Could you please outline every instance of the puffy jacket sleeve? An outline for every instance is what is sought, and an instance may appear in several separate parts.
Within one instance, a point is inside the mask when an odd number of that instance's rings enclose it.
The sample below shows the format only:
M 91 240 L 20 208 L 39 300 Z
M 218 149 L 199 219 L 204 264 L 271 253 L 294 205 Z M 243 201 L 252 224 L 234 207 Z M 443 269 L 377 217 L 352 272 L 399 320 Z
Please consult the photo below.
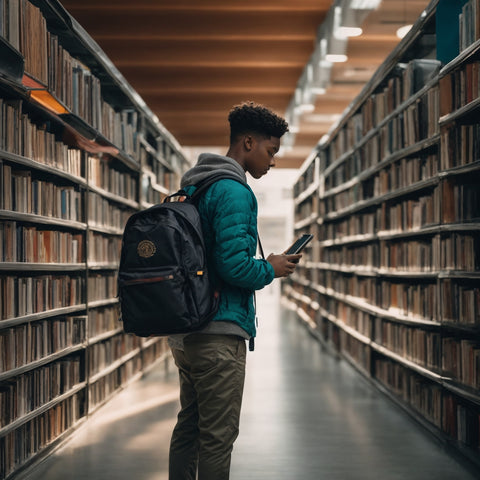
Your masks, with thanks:
M 215 250 L 214 259 L 216 270 L 223 281 L 238 287 L 254 290 L 259 290 L 273 281 L 274 277 L 274 270 L 270 263 L 265 260 L 254 258 L 257 245 L 257 205 L 253 192 L 247 187 L 233 180 L 222 180 L 213 185 L 209 192 L 207 206 L 214 236 Z

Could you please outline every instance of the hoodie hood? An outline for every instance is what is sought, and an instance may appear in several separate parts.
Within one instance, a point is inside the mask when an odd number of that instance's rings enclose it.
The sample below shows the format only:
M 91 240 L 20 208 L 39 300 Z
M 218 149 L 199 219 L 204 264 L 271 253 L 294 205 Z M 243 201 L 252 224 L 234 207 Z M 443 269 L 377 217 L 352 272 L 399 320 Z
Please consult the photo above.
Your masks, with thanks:
M 194 185 L 198 183 L 209 176 L 212 172 L 223 171 L 238 177 L 240 181 L 246 183 L 247 180 L 245 172 L 238 162 L 229 157 L 210 153 L 202 153 L 199 157 L 196 165 L 185 173 L 182 178 L 180 187 L 183 188 L 190 185 Z

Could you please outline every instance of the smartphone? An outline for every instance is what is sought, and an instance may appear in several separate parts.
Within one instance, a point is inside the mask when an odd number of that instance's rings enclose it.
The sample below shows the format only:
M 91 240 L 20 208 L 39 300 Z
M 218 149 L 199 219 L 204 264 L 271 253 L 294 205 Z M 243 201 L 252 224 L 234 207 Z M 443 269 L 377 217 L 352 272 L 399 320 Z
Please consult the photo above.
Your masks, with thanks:
M 312 240 L 313 236 L 312 234 L 304 234 L 296 240 L 287 250 L 284 254 L 296 254 L 300 253 L 311 240 Z

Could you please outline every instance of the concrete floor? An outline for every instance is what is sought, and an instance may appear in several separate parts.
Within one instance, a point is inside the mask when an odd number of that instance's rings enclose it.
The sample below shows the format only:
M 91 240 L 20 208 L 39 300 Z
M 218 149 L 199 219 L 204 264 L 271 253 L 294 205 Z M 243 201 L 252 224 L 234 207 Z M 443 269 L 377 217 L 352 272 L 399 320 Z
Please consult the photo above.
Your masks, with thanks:
M 378 480 L 472 480 L 480 477 L 447 453 L 434 438 L 364 379 L 349 365 L 330 356 L 291 315 L 281 310 L 275 290 L 267 290 L 258 296 L 260 325 L 255 352 L 248 354 L 246 383 L 239 438 L 235 445 L 232 459 L 231 480 Z M 158 365 L 142 379 L 129 386 L 98 412 L 60 449 L 27 475 L 28 480 L 166 480 L 169 441 L 178 407 L 177 375 L 173 368 Z

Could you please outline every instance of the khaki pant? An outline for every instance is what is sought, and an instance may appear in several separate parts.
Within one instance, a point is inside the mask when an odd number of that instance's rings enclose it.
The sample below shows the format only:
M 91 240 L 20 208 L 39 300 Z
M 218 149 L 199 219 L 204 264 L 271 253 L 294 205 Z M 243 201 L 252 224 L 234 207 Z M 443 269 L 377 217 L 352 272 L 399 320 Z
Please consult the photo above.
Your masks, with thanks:
M 179 369 L 180 381 L 180 396 L 181 410 L 178 415 L 178 420 L 173 432 L 170 447 L 169 480 L 195 480 L 198 468 L 198 480 L 228 480 L 233 444 L 238 435 L 240 414 L 245 374 L 246 350 L 245 340 L 236 336 L 226 335 L 193 334 L 184 339 L 184 351 L 172 349 L 175 362 Z

